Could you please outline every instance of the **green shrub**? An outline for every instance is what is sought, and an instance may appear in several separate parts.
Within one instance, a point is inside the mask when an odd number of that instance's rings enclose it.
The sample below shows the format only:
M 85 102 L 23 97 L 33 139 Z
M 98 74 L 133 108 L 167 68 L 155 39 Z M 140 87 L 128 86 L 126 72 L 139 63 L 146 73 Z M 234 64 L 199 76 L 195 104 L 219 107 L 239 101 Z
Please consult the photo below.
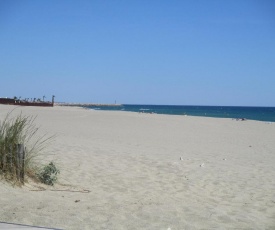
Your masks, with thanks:
M 17 172 L 18 174 L 17 148 L 18 144 L 23 144 L 25 148 L 24 170 L 25 174 L 31 177 L 35 176 L 39 170 L 40 167 L 44 149 L 46 148 L 51 140 L 53 140 L 53 136 L 49 137 L 45 136 L 47 135 L 39 136 L 38 133 L 39 128 L 37 128 L 34 124 L 35 117 L 25 116 L 21 114 L 13 118 L 11 116 L 11 111 L 2 122 L 0 120 L 0 174 L 7 180 L 18 182 Z
M 42 183 L 49 185 L 54 185 L 54 184 L 57 180 L 57 174 L 61 173 L 60 172 L 56 167 L 53 162 L 50 162 L 48 166 L 47 164 L 41 171 L 38 175 L 39 178 Z

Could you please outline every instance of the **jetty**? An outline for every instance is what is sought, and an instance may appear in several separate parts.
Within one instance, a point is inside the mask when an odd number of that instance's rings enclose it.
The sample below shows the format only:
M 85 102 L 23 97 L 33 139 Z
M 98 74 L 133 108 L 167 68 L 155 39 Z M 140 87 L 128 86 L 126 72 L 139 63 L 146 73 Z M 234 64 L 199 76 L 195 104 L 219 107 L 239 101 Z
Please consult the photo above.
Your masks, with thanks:
M 80 106 L 78 107 L 92 106 L 96 107 L 97 106 L 104 107 L 102 106 L 111 107 L 119 107 L 123 105 L 121 104 L 102 104 L 98 103 L 100 104 L 94 103 L 68 103 L 62 102 L 58 102 L 56 103 L 55 104 L 55 105 L 60 106 Z

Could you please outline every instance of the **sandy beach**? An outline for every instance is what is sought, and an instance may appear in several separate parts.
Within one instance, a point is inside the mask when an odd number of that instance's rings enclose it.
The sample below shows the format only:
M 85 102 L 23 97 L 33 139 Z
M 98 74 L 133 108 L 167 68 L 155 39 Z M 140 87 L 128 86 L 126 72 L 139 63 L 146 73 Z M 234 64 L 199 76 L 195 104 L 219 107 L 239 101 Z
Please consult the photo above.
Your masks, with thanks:
M 208 229 L 275 229 L 275 123 L 255 121 L 238 121 L 230 119 L 164 115 L 90 110 L 74 107 L 63 107 L 57 106 L 52 108 L 32 107 L 18 107 L 11 113 L 37 116 L 35 123 L 40 127 L 40 132 L 56 136 L 55 140 L 48 148 L 48 156 L 45 161 L 55 160 L 61 172 L 58 183 L 54 187 L 30 182 L 21 188 L 11 186 L 8 182 L 0 181 L 0 221 L 64 229 L 161 229 L 165 230 Z M 0 105 L 0 121 L 16 106 Z

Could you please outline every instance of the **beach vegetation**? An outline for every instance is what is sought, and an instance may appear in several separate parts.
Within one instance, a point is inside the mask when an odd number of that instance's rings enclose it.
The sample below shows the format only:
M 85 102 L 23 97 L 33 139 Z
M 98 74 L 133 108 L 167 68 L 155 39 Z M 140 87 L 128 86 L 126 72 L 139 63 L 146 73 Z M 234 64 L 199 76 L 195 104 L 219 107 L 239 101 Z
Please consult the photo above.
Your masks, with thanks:
M 54 184 L 57 180 L 57 176 L 60 172 L 59 169 L 57 169 L 56 165 L 52 162 L 51 161 L 48 165 L 44 166 L 42 170 L 39 172 L 38 176 L 41 182 L 48 185 L 54 185 Z
M 8 181 L 14 182 L 21 185 L 24 181 L 19 180 L 18 175 L 18 170 L 23 170 L 23 178 L 26 177 L 36 179 L 40 179 L 39 174 L 41 167 L 43 161 L 45 156 L 45 151 L 47 147 L 53 140 L 55 136 L 40 135 L 39 128 L 34 123 L 36 117 L 19 115 L 13 117 L 9 112 L 3 121 L 0 121 L 0 176 Z M 23 164 L 19 164 L 18 155 L 18 146 L 23 146 L 24 157 L 23 158 Z

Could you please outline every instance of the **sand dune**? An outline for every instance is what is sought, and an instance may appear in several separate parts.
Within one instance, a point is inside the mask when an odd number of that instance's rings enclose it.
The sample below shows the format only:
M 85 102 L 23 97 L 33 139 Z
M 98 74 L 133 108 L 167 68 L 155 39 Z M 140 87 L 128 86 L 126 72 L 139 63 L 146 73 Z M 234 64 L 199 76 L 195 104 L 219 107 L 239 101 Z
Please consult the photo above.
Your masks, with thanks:
M 50 108 L 28 107 L 18 107 L 13 111 L 13 115 L 21 112 L 26 115 L 37 115 L 36 124 L 41 126 L 40 133 L 56 134 L 55 142 L 48 148 L 49 157 L 45 161 L 54 159 L 61 170 L 59 182 L 53 187 L 36 184 L 31 181 L 21 188 L 13 187 L 4 181 L 0 181 L 0 221 L 66 229 L 172 229 L 275 229 L 275 124 L 255 121 L 237 121 L 229 119 L 208 118 L 180 116 L 87 110 L 75 107 L 58 107 Z M 4 118 L 8 111 L 13 110 L 14 106 L 0 105 L 0 121 Z

